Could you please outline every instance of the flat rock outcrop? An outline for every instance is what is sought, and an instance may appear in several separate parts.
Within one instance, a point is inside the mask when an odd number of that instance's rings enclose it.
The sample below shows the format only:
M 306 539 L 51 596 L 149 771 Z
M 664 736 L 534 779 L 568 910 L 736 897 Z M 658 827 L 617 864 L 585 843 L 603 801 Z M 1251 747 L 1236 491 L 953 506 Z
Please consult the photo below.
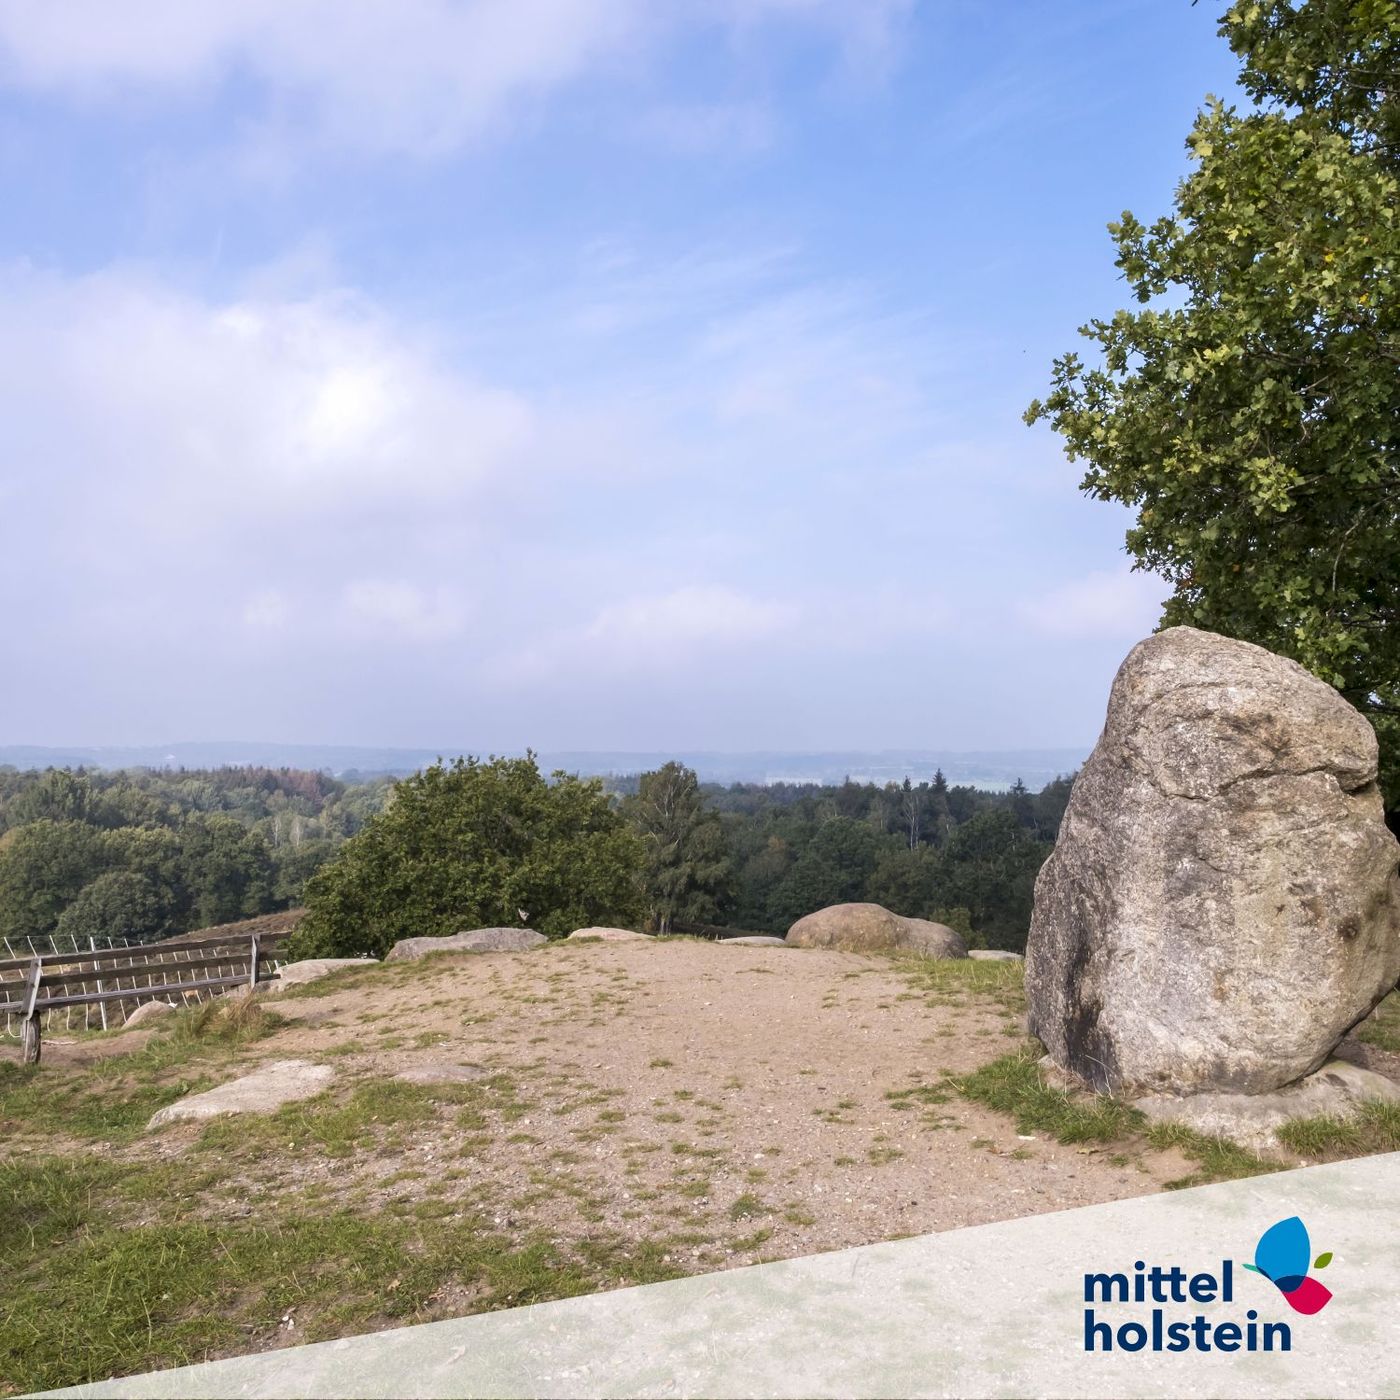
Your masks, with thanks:
M 630 941 L 650 941 L 653 936 L 626 929 L 599 926 L 583 928 L 573 931 L 567 936 L 569 940 Z
M 789 946 L 784 938 L 774 936 L 754 935 L 746 935 L 737 937 L 717 940 L 721 945 L 730 946 Z
M 331 1067 L 300 1060 L 285 1060 L 270 1063 L 247 1075 L 201 1093 L 189 1095 L 157 1111 L 147 1125 L 150 1130 L 174 1121 L 207 1119 L 227 1114 L 246 1113 L 270 1113 L 286 1103 L 312 1097 L 321 1092 L 335 1076 Z
M 287 986 L 308 983 L 322 978 L 347 967 L 363 967 L 377 965 L 377 960 L 370 958 L 324 958 L 320 959 L 308 959 L 283 965 L 278 971 L 276 980 L 273 984 L 274 989 L 279 985 Z
M 1209 1137 L 1223 1137 L 1258 1151 L 1279 1147 L 1276 1131 L 1291 1119 L 1323 1117 L 1347 1120 L 1356 1117 L 1366 1102 L 1400 1103 L 1400 1085 L 1382 1075 L 1340 1059 L 1331 1059 L 1313 1073 L 1278 1090 L 1257 1094 L 1211 1092 L 1185 1096 L 1154 1095 L 1138 1099 L 1134 1105 L 1154 1121 L 1179 1123 Z
M 530 929 L 506 927 L 497 927 L 465 931 L 450 935 L 414 937 L 397 941 L 385 957 L 385 962 L 413 960 L 438 952 L 511 952 L 526 951 L 542 945 L 548 941 L 544 935 Z
M 860 952 L 900 948 L 936 958 L 962 958 L 967 956 L 966 946 L 955 930 L 936 922 L 900 916 L 874 903 L 850 903 L 826 907 L 793 923 L 786 936 L 785 942 L 791 946 L 835 949 Z
M 1298 665 L 1259 647 L 1190 628 L 1170 628 L 1143 641 L 1128 655 L 1113 684 L 1104 731 L 1074 785 L 1056 848 L 1038 876 L 1026 968 L 1029 1025 L 1058 1064 L 1099 1090 L 1137 1094 L 1266 1093 L 1319 1070 L 1348 1029 L 1367 1015 L 1400 976 L 1400 847 L 1385 826 L 1377 779 L 1377 741 L 1369 723 L 1333 689 Z

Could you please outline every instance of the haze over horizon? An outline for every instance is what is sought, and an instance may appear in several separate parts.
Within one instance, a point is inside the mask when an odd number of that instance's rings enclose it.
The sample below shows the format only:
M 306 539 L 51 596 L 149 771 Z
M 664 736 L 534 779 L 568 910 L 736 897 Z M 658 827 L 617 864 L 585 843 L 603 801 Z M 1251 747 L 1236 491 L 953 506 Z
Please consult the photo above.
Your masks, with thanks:
M 890 0 L 734 0 L 654 6 L 638 0 L 310 0 L 293 7 L 262 0 L 75 0 L 61 7 L 0 2 L 0 398 L 7 684 L 0 688 L 0 745 L 161 746 L 173 735 L 270 735 L 277 743 L 422 748 L 425 736 L 472 735 L 474 751 L 835 751 L 1088 749 L 1123 653 L 1154 626 L 1166 585 L 1126 568 L 1123 510 L 1084 500 L 1056 439 L 1019 421 L 1081 322 L 1125 303 L 1104 225 L 1127 207 L 1149 219 L 1167 211 L 1192 117 L 1209 90 L 1235 101 L 1234 64 L 1208 5 L 1098 0 L 1067 6 Z

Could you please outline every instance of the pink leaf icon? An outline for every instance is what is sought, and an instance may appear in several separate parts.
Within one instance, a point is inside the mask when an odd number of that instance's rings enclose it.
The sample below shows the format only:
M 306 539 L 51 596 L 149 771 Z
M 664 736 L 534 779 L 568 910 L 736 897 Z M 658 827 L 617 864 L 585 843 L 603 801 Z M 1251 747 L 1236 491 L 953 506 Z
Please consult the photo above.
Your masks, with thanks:
M 1317 1314 L 1332 1298 L 1331 1292 L 1315 1278 L 1305 1277 L 1296 1289 L 1282 1294 L 1294 1311 L 1307 1315 Z

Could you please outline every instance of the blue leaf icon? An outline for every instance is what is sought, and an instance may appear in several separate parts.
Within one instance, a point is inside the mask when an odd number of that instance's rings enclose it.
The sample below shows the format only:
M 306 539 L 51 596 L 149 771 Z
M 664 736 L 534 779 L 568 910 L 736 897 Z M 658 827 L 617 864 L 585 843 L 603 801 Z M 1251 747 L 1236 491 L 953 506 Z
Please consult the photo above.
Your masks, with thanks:
M 1266 1231 L 1256 1247 L 1255 1262 L 1258 1271 L 1287 1291 L 1298 1286 L 1298 1282 L 1307 1275 L 1311 1257 L 1310 1240 L 1305 1226 L 1299 1217 L 1294 1216 L 1279 1222 Z

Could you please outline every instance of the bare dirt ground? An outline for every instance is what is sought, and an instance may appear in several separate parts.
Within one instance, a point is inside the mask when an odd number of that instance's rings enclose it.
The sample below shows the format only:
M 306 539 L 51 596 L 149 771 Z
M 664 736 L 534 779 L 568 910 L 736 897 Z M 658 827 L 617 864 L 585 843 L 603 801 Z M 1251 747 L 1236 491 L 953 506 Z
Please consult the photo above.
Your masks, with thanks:
M 595 1235 L 666 1244 L 666 1260 L 690 1271 L 814 1252 L 1149 1193 L 1184 1171 L 1175 1151 L 1123 1155 L 1019 1135 L 1010 1120 L 940 1087 L 946 1076 L 971 1072 L 1021 1044 L 1019 994 L 918 986 L 905 965 L 873 955 L 676 942 L 555 945 L 532 953 L 454 956 L 353 972 L 266 1003 L 289 1023 L 219 1068 L 222 1079 L 268 1060 L 295 1057 L 334 1065 L 340 1095 L 413 1069 L 479 1070 L 474 1087 L 444 1086 L 446 1112 L 391 1127 L 368 1152 L 320 1152 L 313 1141 L 266 1144 L 251 1163 L 230 1152 L 210 1208 L 227 1215 L 229 1189 L 246 1204 L 290 1194 L 362 1210 L 426 1199 L 480 1213 L 507 1232 L 541 1232 L 561 1243 Z M 190 1124 L 138 1139 L 117 1151 L 135 1158 L 179 1158 L 199 1141 L 202 1128 Z M 45 1062 L 54 1067 L 131 1045 L 144 1031 L 108 1040 L 48 1049 Z

